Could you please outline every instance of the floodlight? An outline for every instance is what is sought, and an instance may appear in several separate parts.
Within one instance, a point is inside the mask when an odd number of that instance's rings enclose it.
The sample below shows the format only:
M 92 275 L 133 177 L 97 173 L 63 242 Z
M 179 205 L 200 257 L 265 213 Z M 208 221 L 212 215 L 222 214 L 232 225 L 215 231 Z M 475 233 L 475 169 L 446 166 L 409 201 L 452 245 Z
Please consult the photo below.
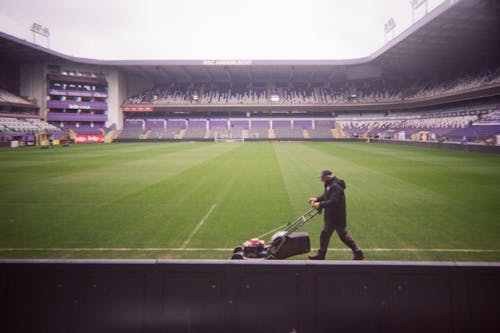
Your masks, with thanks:
M 386 42 L 387 40 L 387 35 L 392 32 L 392 37 L 390 38 L 394 38 L 395 34 L 395 30 L 396 24 L 395 19 L 391 17 L 388 20 L 384 25 L 385 37 Z
M 427 15 L 428 11 L 428 4 L 427 0 L 412 0 L 409 2 L 412 8 L 412 23 L 416 22 L 415 21 L 415 14 L 416 10 L 424 4 L 425 4 L 425 15 Z
M 36 34 L 40 35 L 47 38 L 47 46 L 49 49 L 50 45 L 50 33 L 49 28 L 35 22 L 31 25 L 30 29 L 33 33 L 33 43 L 36 43 Z

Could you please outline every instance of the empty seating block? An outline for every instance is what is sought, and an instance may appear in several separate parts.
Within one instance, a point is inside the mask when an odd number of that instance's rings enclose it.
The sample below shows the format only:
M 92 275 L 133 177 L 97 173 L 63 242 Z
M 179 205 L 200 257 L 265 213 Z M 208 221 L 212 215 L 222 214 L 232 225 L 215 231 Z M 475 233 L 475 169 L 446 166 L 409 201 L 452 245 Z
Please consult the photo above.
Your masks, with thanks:
M 206 129 L 201 127 L 188 127 L 186 130 L 184 137 L 184 139 L 203 139 L 206 133 Z
M 268 139 L 269 135 L 269 129 L 267 128 L 260 127 L 256 127 L 254 128 L 250 128 L 249 131 L 249 138 L 252 139 Z
M 140 127 L 134 127 L 130 128 L 124 128 L 122 132 L 119 137 L 119 139 L 139 139 L 139 138 L 144 132 L 144 130 Z
M 296 139 L 301 140 L 299 139 L 304 139 L 303 130 L 298 128 L 292 128 L 280 127 L 274 129 L 275 134 L 277 139 Z
M 313 129 L 308 129 L 309 134 L 311 139 L 332 139 L 332 132 L 330 127 L 317 127 Z

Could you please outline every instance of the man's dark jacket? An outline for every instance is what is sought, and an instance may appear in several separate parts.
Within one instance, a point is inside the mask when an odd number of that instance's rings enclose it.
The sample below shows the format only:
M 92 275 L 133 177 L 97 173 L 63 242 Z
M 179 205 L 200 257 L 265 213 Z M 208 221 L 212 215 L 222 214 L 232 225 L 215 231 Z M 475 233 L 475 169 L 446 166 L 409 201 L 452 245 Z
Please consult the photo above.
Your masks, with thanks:
M 320 207 L 324 209 L 324 222 L 328 224 L 345 227 L 346 225 L 346 206 L 344 190 L 345 190 L 346 186 L 344 181 L 336 177 L 334 177 L 324 184 L 325 188 L 324 194 L 316 198 L 320 203 Z

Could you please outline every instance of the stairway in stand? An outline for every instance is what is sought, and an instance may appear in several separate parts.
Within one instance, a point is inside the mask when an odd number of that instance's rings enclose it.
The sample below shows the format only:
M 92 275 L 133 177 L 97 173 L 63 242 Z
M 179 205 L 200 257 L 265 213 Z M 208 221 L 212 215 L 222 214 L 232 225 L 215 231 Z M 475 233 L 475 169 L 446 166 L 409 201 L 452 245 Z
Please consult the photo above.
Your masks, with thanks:
M 336 123 L 334 129 L 332 129 L 332 134 L 333 138 L 340 139 L 341 139 L 345 138 L 345 134 L 343 130 L 341 125 L 338 123 Z

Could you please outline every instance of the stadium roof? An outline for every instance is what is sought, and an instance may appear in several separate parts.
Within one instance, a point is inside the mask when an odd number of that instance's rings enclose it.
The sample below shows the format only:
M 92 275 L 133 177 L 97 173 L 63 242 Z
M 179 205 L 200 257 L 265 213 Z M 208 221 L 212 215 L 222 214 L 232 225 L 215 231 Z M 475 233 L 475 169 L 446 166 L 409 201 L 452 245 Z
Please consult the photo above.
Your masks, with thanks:
M 0 32 L 0 62 L 5 63 L 29 63 L 38 62 L 75 63 L 108 66 L 158 82 L 214 82 L 218 83 L 243 81 L 264 82 L 268 81 L 302 83 L 331 82 L 383 76 L 389 78 L 447 76 L 457 72 L 471 71 L 500 65 L 500 0 L 447 0 L 373 54 L 363 58 L 339 60 L 292 60 L 288 61 L 274 60 L 104 60 L 81 58 L 66 55 Z

